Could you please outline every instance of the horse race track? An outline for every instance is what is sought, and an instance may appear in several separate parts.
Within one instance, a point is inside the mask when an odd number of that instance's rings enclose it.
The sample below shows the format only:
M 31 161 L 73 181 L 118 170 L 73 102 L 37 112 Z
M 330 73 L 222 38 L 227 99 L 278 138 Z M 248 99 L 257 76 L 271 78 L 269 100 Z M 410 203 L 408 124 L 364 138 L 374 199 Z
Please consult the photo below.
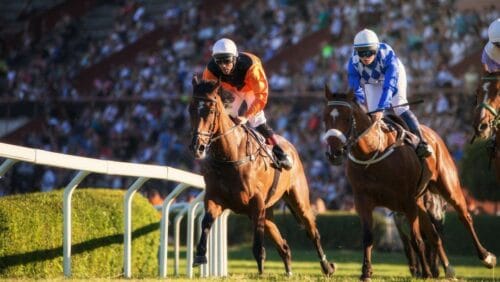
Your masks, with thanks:
M 214 278 L 202 279 L 209 281 L 334 281 L 357 281 L 360 273 L 362 255 L 361 251 L 333 250 L 326 250 L 329 260 L 333 260 L 337 265 L 337 271 L 333 277 L 329 278 L 323 277 L 314 250 L 292 250 L 292 265 L 293 277 L 284 276 L 283 264 L 274 249 L 267 247 L 267 254 L 268 258 L 265 264 L 265 274 L 261 276 L 256 275 L 256 264 L 253 259 L 250 246 L 246 245 L 235 248 L 231 248 L 229 254 L 229 277 L 223 278 Z M 424 281 L 410 278 L 403 253 L 389 253 L 373 252 L 373 262 L 374 274 L 371 281 Z M 450 260 L 455 269 L 458 281 L 500 281 L 500 267 L 490 270 L 483 267 L 473 254 L 469 256 L 450 256 Z M 66 279 L 62 277 L 57 279 L 43 280 L 35 280 L 39 281 L 142 281 L 146 282 L 153 281 L 164 281 L 166 280 L 137 278 L 131 279 L 110 278 L 96 279 Z M 177 278 L 172 276 L 173 266 L 173 261 L 169 255 L 169 274 L 167 280 L 178 281 L 199 281 L 201 278 L 189 279 L 183 277 L 185 270 L 185 261 L 181 261 L 180 270 L 181 276 Z M 448 281 L 442 278 L 437 280 L 425 280 L 428 281 Z M 25 279 L 10 281 L 31 281 Z M 196 278 L 199 271 L 195 270 Z

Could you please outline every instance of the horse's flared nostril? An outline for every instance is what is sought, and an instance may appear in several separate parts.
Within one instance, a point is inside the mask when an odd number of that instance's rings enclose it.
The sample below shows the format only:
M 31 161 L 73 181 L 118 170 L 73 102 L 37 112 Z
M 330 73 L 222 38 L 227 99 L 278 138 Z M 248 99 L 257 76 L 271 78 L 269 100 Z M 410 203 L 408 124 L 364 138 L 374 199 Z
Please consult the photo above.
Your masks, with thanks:
M 485 131 L 488 127 L 488 124 L 486 123 L 483 123 L 479 124 L 478 128 L 479 132 Z

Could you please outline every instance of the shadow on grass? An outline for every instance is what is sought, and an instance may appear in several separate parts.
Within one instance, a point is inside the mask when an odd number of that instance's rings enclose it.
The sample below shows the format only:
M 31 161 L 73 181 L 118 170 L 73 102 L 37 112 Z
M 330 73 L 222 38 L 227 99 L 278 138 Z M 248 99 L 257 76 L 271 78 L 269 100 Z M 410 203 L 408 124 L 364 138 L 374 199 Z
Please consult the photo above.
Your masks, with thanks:
M 43 261 L 52 259 L 63 256 L 63 246 L 57 248 L 28 252 L 20 254 L 10 255 L 0 257 L 0 269 L 30 263 Z M 96 249 L 114 244 L 119 244 L 123 243 L 124 233 L 112 235 L 94 239 L 72 245 L 71 254 L 78 254 L 94 250 Z M 159 222 L 153 223 L 140 228 L 132 232 L 132 238 L 138 238 L 148 234 L 159 229 Z

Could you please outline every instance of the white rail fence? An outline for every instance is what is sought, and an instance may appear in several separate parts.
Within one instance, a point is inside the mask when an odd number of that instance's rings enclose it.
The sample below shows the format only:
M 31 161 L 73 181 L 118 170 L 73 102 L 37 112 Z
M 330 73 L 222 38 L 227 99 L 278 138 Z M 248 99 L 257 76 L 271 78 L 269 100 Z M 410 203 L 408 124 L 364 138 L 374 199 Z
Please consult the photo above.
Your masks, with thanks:
M 174 274 L 179 276 L 179 235 L 180 223 L 185 214 L 187 214 L 186 265 L 186 277 L 193 278 L 193 258 L 195 222 L 198 217 L 197 233 L 200 234 L 204 192 L 205 185 L 202 176 L 189 172 L 166 166 L 148 165 L 102 160 L 51 152 L 43 150 L 2 143 L 0 143 L 0 157 L 7 159 L 0 165 L 0 177 L 4 176 L 9 169 L 18 162 L 27 162 L 32 164 L 56 167 L 78 171 L 76 175 L 65 188 L 63 202 L 63 270 L 66 277 L 71 277 L 71 201 L 73 192 L 85 177 L 92 173 L 133 177 L 138 177 L 128 189 L 124 198 L 124 253 L 123 260 L 124 278 L 132 278 L 131 266 L 132 220 L 132 198 L 147 180 L 156 179 L 172 181 L 180 183 L 165 199 L 162 206 L 162 216 L 160 224 L 160 244 L 159 277 L 164 279 L 167 275 L 167 259 L 169 220 L 171 210 L 178 210 L 177 215 L 174 221 L 174 254 Z M 217 219 L 212 228 L 208 241 L 208 259 L 209 263 L 201 268 L 200 276 L 204 277 L 213 276 L 227 276 L 227 218 L 230 212 L 226 211 Z M 201 191 L 192 203 L 172 204 L 181 193 L 191 187 L 197 188 Z

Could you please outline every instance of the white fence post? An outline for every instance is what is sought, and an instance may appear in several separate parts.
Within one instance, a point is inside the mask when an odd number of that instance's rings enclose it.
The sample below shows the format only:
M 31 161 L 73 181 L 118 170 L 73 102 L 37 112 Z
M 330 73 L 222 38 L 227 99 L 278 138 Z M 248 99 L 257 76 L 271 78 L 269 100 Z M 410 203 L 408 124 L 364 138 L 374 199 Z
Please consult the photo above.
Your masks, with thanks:
M 67 277 L 71 276 L 71 236 L 72 238 L 71 230 L 72 218 L 71 207 L 71 203 L 72 195 L 74 191 L 78 185 L 89 173 L 88 171 L 80 171 L 72 180 L 66 187 L 64 191 L 63 202 L 63 267 L 64 275 Z
M 131 278 L 131 255 L 132 227 L 132 221 L 131 223 L 132 215 L 132 199 L 138 189 L 140 189 L 144 183 L 148 180 L 148 178 L 140 177 L 133 183 L 127 191 L 125 196 L 124 203 L 124 226 L 125 224 L 124 231 L 124 274 L 125 278 Z

